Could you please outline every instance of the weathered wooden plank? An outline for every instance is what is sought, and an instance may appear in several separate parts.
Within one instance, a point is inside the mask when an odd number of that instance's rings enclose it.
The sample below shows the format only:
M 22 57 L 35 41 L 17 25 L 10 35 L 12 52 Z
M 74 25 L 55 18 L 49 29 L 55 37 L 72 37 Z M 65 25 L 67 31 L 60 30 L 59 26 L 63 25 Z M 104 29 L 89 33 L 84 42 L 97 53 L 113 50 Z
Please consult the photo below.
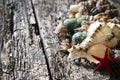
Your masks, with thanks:
M 71 0 L 50 0 L 52 1 L 46 0 L 32 0 L 34 6 L 36 18 L 37 18 L 39 28 L 41 37 L 42 39 L 43 45 L 45 52 L 46 56 L 48 59 L 49 70 L 49 74 L 51 74 L 52 79 L 55 80 L 108 80 L 110 78 L 109 74 L 105 73 L 100 74 L 100 72 L 93 73 L 93 68 L 95 68 L 96 67 L 92 65 L 92 66 L 87 63 L 86 63 L 83 61 L 80 62 L 79 60 L 74 62 L 71 62 L 67 61 L 67 55 L 63 55 L 65 54 L 59 52 L 59 45 L 58 38 L 54 35 L 53 30 L 54 32 L 54 27 L 59 20 L 57 19 L 61 16 L 64 17 L 70 5 L 76 3 Z
M 0 80 L 53 80 L 104 80 L 109 80 L 109 76 L 106 72 L 101 74 L 99 73 L 101 72 L 93 73 L 93 68 L 95 68 L 96 67 L 90 65 L 84 61 L 80 61 L 78 60 L 70 62 L 67 59 L 67 54 L 65 54 L 59 51 L 59 40 L 55 34 L 53 32 L 56 26 L 59 21 L 60 17 L 64 17 L 70 5 L 75 3 L 74 0 L 0 0 L 0 23 L 1 21 L 0 28 L 0 57 Z M 119 63 L 114 66 L 111 66 L 118 70 L 115 70 L 117 74 L 119 72 L 118 68 Z M 118 50 L 115 50 L 116 54 L 116 56 L 120 56 Z M 112 77 L 111 80 L 115 80 Z
M 13 2 L 15 1 L 11 0 L 10 2 L 7 0 L 6 1 L 2 0 L 0 2 L 0 24 L 1 22 L 0 29 L 0 45 L 1 43 L 0 48 L 0 80 L 4 80 L 9 79 L 10 76 L 14 76 L 12 75 L 14 74 L 9 74 L 13 72 L 14 62 L 14 58 L 13 60 L 12 53 L 11 48 L 12 48 L 11 44 L 11 40 L 12 36 L 11 38 L 12 32 L 11 28 L 12 24 L 12 21 L 11 21 L 13 17 L 11 16 L 12 14 L 13 5 L 9 5 Z M 10 80 L 14 78 L 12 77 L 12 78 Z
M 36 26 L 35 28 L 36 22 L 34 19 L 33 11 L 29 11 L 32 10 L 31 2 L 28 0 L 28 2 L 25 1 L 27 0 L 17 0 L 11 1 L 13 0 L 4 1 L 1 0 L 1 11 L 0 18 L 2 18 L 1 21 L 2 19 L 1 23 L 3 23 L 1 26 L 1 33 L 0 37 L 1 37 L 0 43 L 3 45 L 1 45 L 0 56 L 0 80 L 48 80 L 49 78 L 47 67 L 42 47 L 40 43 L 40 38 L 36 31 Z M 10 9 L 9 7 L 10 5 Z M 2 11 L 3 10 L 5 11 Z

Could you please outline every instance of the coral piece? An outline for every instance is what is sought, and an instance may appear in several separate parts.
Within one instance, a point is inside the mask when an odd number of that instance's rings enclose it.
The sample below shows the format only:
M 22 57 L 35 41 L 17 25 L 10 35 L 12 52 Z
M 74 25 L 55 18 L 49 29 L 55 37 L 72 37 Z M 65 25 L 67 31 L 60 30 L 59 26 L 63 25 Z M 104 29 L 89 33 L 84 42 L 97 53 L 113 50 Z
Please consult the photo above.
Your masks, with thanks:
M 95 68 L 94 72 L 96 72 L 96 71 L 101 69 L 101 68 L 105 66 L 106 70 L 107 69 L 110 74 L 112 74 L 112 70 L 110 68 L 110 64 L 116 61 L 120 60 L 120 58 L 114 58 L 116 59 L 110 58 L 108 54 L 109 54 L 109 48 L 106 48 L 106 50 L 103 58 L 92 55 L 92 57 L 93 57 L 98 60 L 100 61 L 100 62 L 96 68 Z

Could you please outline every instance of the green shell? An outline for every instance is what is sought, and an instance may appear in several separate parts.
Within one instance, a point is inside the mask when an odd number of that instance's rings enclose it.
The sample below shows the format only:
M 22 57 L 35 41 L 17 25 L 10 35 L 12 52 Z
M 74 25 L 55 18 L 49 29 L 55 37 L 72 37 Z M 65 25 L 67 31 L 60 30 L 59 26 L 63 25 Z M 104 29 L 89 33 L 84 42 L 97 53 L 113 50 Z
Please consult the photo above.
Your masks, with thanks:
M 63 26 L 66 26 L 68 30 L 69 31 L 70 31 L 76 28 L 81 26 L 82 21 L 86 20 L 86 17 L 82 17 L 78 19 L 74 18 L 72 18 L 64 20 L 63 24 L 65 25 Z
M 77 28 L 78 24 L 77 23 L 77 19 L 75 18 L 72 18 L 64 20 L 63 24 L 66 26 L 69 31 L 73 30 L 73 29 Z
M 85 31 L 83 32 L 79 32 L 75 33 L 72 37 L 72 44 L 75 45 L 78 43 L 80 43 L 85 39 L 87 35 Z
M 81 23 L 86 20 L 87 20 L 85 16 L 83 17 L 82 17 L 78 19 L 77 18 L 77 23 L 80 27 L 81 25 Z

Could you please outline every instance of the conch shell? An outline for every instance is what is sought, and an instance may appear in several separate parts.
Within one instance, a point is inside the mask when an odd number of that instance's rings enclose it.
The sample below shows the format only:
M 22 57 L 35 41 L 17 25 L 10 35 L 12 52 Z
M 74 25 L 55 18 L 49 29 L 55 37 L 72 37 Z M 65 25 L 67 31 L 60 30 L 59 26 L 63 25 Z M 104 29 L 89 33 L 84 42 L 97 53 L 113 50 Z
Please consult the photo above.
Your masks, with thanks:
M 91 63 L 93 63 L 98 64 L 99 62 L 99 61 L 95 59 L 90 55 L 94 55 L 102 58 L 104 55 L 105 49 L 106 51 L 107 46 L 106 46 L 102 44 L 97 44 L 92 46 L 86 51 L 82 50 L 78 47 L 80 46 L 75 45 L 77 46 L 72 46 L 72 48 L 67 50 L 69 51 L 69 54 L 68 59 L 71 60 L 78 59 L 79 58 L 83 58 L 87 60 Z
M 115 47 L 116 46 L 118 42 L 118 38 L 114 35 L 116 32 L 115 30 L 115 32 L 111 30 L 114 29 L 118 26 L 113 26 L 115 27 L 111 29 L 110 26 L 105 23 L 96 21 L 97 22 L 95 22 L 89 26 L 88 30 L 87 31 L 87 36 L 85 40 L 84 38 L 84 40 L 80 45 L 80 46 L 82 49 L 86 49 L 95 44 L 100 43 L 105 45 L 111 48 Z M 120 30 L 119 28 L 118 33 Z

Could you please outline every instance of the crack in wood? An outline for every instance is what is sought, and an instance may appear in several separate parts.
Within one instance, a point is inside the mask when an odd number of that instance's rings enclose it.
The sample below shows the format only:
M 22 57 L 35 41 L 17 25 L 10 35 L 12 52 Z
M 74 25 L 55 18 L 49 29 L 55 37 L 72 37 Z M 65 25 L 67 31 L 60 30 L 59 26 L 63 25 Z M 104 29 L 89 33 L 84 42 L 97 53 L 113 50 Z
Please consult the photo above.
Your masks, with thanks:
M 50 67 L 49 64 L 48 57 L 47 57 L 44 45 L 43 40 L 40 33 L 38 23 L 36 16 L 35 8 L 34 8 L 32 0 L 31 1 L 32 7 L 35 19 L 36 22 L 35 27 L 36 32 L 37 36 L 39 33 L 40 38 L 40 42 L 43 50 L 43 53 L 45 57 L 45 59 L 47 66 L 49 77 L 50 80 L 53 80 L 51 73 Z M 37 30 L 38 30 L 38 31 L 37 32 Z

